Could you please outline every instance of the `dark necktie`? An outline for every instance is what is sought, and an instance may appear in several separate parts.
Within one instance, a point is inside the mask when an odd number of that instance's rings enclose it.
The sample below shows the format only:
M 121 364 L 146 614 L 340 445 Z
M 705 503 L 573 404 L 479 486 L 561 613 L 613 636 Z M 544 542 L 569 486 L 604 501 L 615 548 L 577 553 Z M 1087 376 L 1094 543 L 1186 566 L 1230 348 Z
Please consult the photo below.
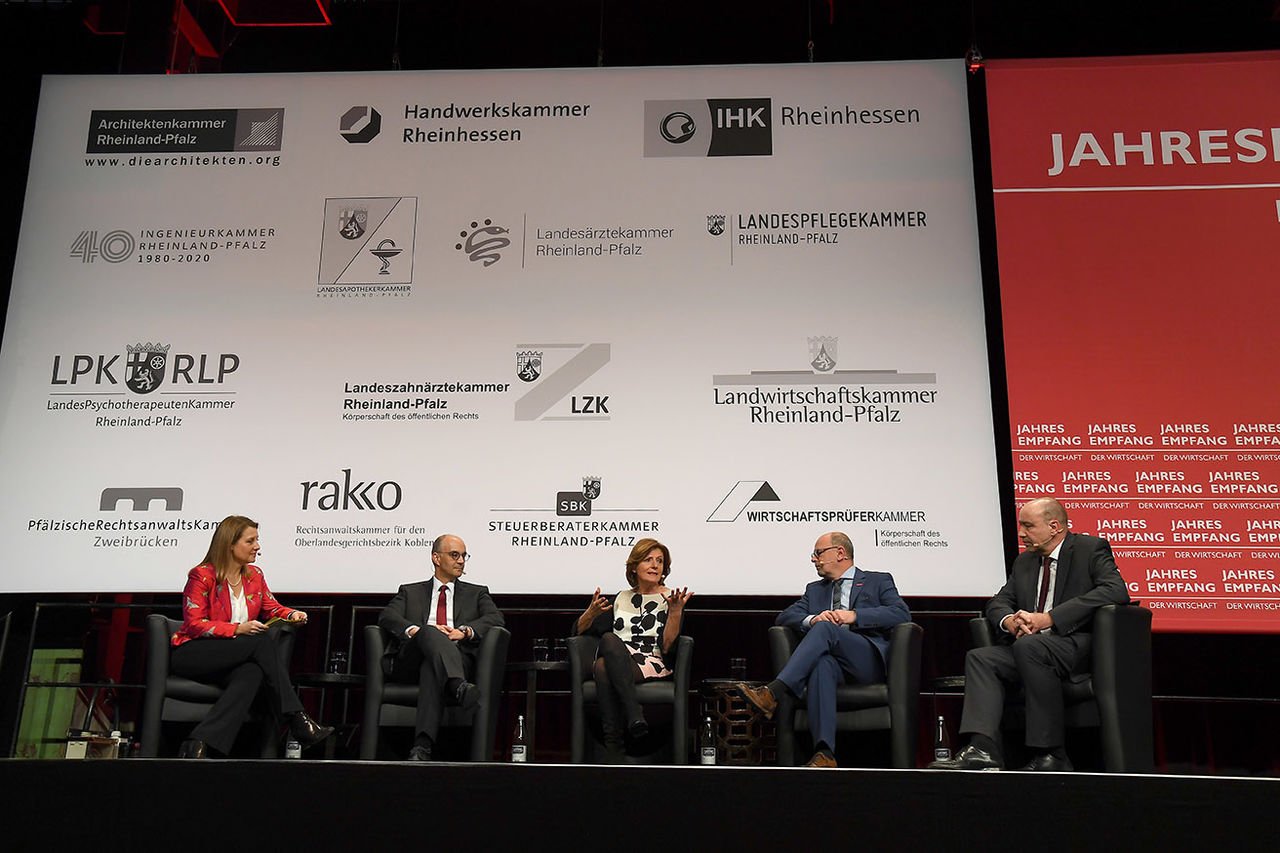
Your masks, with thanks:
M 832 587 L 833 589 L 832 608 L 834 610 L 842 609 L 842 590 L 843 578 L 834 579 Z
M 441 626 L 447 626 L 447 587 L 441 585 L 437 603 L 437 610 L 436 614 L 437 624 Z
M 1051 557 L 1046 555 L 1043 559 L 1042 566 L 1042 574 L 1036 610 L 1036 612 L 1044 612 L 1046 602 L 1049 588 L 1050 568 Z

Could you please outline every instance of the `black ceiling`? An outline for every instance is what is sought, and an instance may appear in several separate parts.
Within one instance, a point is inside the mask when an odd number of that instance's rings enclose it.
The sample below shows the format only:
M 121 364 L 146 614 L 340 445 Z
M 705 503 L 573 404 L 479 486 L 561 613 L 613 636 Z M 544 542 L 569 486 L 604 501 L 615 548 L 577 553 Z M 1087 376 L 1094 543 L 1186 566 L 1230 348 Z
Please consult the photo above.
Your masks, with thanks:
M 0 215 L 0 308 L 5 300 L 15 247 L 40 76 L 47 73 L 163 73 L 173 64 L 181 70 L 236 72 L 338 71 L 351 70 L 614 66 L 798 62 L 815 61 L 855 61 L 961 57 L 974 39 L 987 58 L 1174 53 L 1280 49 L 1280 0 L 812 0 L 733 2 L 729 0 L 330 0 L 331 27 L 233 27 L 215 0 L 183 0 L 220 56 L 176 64 L 170 25 L 175 0 L 0 0 L 0 68 L 5 78 L 4 116 L 11 155 L 3 158 L 3 211 Z M 128 22 L 125 35 L 93 35 L 83 22 L 86 10 L 95 4 Z M 238 0 L 243 5 L 267 6 L 298 0 Z
M 974 36 L 986 57 L 1064 56 L 1280 49 L 1279 0 L 1167 0 L 1160 2 L 1085 0 L 778 0 L 771 2 L 704 0 L 330 0 L 331 27 L 232 27 L 215 0 L 184 0 L 222 56 L 199 69 L 233 72 L 322 71 L 391 69 L 396 58 L 404 69 L 592 66 L 601 63 L 609 66 L 680 64 L 804 62 L 811 39 L 816 62 L 962 57 Z M 128 34 L 95 36 L 81 23 L 89 1 L 0 0 L 0 29 L 6 64 L 21 73 L 161 73 L 172 57 L 169 30 L 172 0 L 97 0 L 97 5 L 124 13 Z M 284 0 L 254 0 L 265 6 Z

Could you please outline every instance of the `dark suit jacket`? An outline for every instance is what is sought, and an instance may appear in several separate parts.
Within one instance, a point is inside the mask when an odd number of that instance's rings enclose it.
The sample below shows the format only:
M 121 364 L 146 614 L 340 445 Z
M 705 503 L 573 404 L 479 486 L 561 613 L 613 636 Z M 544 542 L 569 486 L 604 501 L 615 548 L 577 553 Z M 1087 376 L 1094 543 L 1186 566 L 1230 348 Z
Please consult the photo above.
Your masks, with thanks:
M 390 673 L 392 664 L 405 640 L 405 631 L 414 624 L 424 628 L 434 623 L 435 602 L 433 595 L 436 581 L 433 577 L 429 580 L 400 586 L 396 595 L 380 614 L 378 624 L 390 637 L 383 660 L 384 671 Z M 454 622 L 456 627 L 469 626 L 475 633 L 471 639 L 459 641 L 459 647 L 465 658 L 471 660 L 485 632 L 494 627 L 504 626 L 505 622 L 502 614 L 492 600 L 487 587 L 457 580 L 454 598 Z
M 1090 632 L 1094 613 L 1099 607 L 1110 604 L 1126 604 L 1130 600 L 1127 588 L 1116 566 L 1109 542 L 1093 536 L 1068 532 L 1064 540 L 1059 555 L 1051 610 L 1054 634 L 1068 635 L 1078 632 Z M 1037 580 L 1043 556 L 1028 551 L 1019 555 L 1014 561 L 1006 585 L 986 604 L 985 615 L 996 630 L 996 637 L 1010 640 L 1011 636 L 1000 629 L 1000 621 L 1019 609 L 1034 611 L 1038 596 Z
M 856 611 L 856 620 L 851 629 L 868 637 L 880 653 L 882 659 L 887 663 L 889 640 L 893 626 L 911 620 L 910 611 L 898 592 L 891 573 L 867 572 L 855 567 L 849 609 Z M 790 628 L 800 634 L 810 630 L 802 624 L 806 617 L 832 609 L 832 581 L 825 578 L 808 584 L 802 597 L 778 615 L 774 624 Z

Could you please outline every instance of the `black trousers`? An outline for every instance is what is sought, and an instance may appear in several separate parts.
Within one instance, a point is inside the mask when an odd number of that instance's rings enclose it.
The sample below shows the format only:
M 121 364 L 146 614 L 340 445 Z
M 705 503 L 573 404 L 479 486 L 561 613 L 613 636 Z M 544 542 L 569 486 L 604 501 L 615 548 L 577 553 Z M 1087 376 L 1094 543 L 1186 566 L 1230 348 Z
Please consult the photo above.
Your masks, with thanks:
M 998 742 L 1007 687 L 1023 686 L 1026 696 L 1026 745 L 1033 748 L 1048 749 L 1064 745 L 1064 714 L 1062 682 L 1091 661 L 1091 634 L 1079 633 L 1066 636 L 1040 633 L 1017 639 L 1013 644 L 972 649 L 967 653 L 965 668 L 965 696 L 960 730 L 962 734 L 982 734 Z
M 170 668 L 174 674 L 202 682 L 219 684 L 225 691 L 205 717 L 190 734 L 191 739 L 202 740 L 223 754 L 230 752 L 240 728 L 249 715 L 252 704 L 260 691 L 264 693 L 271 712 L 279 719 L 301 711 L 302 707 L 289 680 L 281 626 L 276 625 L 259 634 L 235 636 L 231 638 L 208 637 L 190 641 L 171 650 Z
M 418 684 L 419 688 L 415 724 L 415 734 L 424 735 L 434 741 L 440 728 L 445 702 L 445 685 L 452 679 L 473 680 L 474 662 L 469 655 L 464 655 L 459 642 L 451 640 L 433 626 L 424 624 L 414 635 L 403 642 L 388 674 L 393 681 Z

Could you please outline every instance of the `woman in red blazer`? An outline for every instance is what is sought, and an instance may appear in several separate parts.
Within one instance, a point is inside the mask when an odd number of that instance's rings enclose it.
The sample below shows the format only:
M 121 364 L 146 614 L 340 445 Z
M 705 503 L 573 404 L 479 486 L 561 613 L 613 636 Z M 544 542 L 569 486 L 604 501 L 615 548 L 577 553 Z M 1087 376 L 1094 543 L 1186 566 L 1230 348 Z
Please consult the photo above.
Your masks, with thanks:
M 283 634 L 278 624 L 267 625 L 267 620 L 305 621 L 306 613 L 280 605 L 267 587 L 262 570 L 252 563 L 260 551 L 257 522 L 243 516 L 228 516 L 217 526 L 204 561 L 190 570 L 183 595 L 183 626 L 172 636 L 171 669 L 176 675 L 224 686 L 224 693 L 180 747 L 179 758 L 209 758 L 209 749 L 228 754 L 258 692 L 264 690 L 273 714 L 287 721 L 290 734 L 305 747 L 326 739 L 334 730 L 311 719 L 304 711 L 288 678 L 288 661 L 284 658 L 281 640 Z

